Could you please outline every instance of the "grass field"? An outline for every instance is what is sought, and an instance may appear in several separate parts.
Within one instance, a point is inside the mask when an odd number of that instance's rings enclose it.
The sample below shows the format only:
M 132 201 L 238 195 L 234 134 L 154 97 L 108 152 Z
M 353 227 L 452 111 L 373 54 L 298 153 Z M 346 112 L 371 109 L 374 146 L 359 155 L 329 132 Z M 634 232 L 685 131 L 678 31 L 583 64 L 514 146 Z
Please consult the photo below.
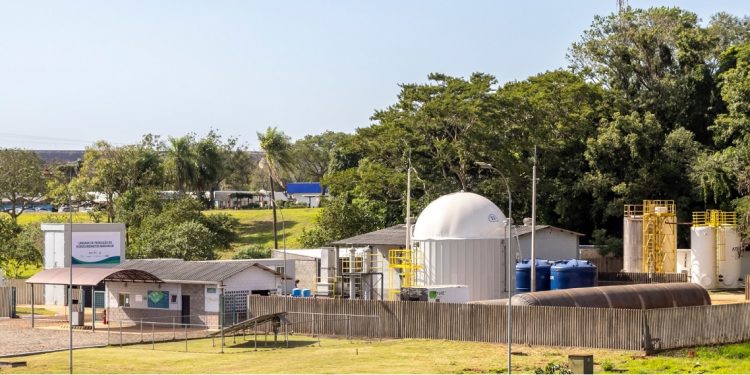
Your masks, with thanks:
M 208 214 L 225 213 L 237 218 L 240 222 L 239 235 L 239 240 L 232 244 L 232 250 L 221 252 L 220 257 L 225 259 L 231 258 L 234 253 L 243 247 L 256 245 L 268 248 L 273 248 L 273 215 L 271 210 L 265 209 L 256 209 L 254 210 L 216 210 L 204 211 Z M 282 248 L 282 230 L 285 225 L 286 233 L 286 247 L 292 249 L 301 247 L 300 237 L 304 229 L 310 229 L 319 210 L 304 208 L 291 208 L 277 211 L 278 233 L 279 247 Z M 69 213 L 47 213 L 29 212 L 22 214 L 19 218 L 19 224 L 36 224 L 46 222 L 67 222 Z M 88 213 L 74 213 L 74 223 L 89 223 L 93 220 Z M 284 219 L 282 224 L 282 214 Z
M 506 372 L 505 346 L 497 344 L 420 340 L 390 340 L 370 342 L 323 338 L 319 347 L 315 339 L 302 336 L 290 336 L 290 348 L 263 348 L 261 343 L 257 352 L 253 352 L 253 342 L 238 338 L 236 345 L 227 337 L 225 354 L 219 354 L 218 341 L 216 347 L 212 347 L 210 339 L 189 341 L 189 352 L 185 352 L 185 342 L 156 344 L 156 350 L 151 350 L 151 344 L 79 350 L 74 352 L 75 372 L 80 373 L 495 373 Z M 533 373 L 536 368 L 543 367 L 550 363 L 567 364 L 567 355 L 575 353 L 594 354 L 596 373 L 750 373 L 750 343 L 667 352 L 657 356 L 645 357 L 635 352 L 588 349 L 514 347 L 513 372 Z M 68 371 L 68 355 L 66 351 L 4 360 L 9 361 L 27 361 L 29 366 L 11 369 L 0 369 L 0 373 L 64 373 Z

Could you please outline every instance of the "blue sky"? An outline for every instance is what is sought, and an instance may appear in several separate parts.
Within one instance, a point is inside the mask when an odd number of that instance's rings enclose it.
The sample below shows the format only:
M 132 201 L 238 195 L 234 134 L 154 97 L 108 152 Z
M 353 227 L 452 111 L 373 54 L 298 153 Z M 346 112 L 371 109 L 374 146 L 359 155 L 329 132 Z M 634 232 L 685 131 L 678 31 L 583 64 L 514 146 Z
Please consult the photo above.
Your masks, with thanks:
M 501 82 L 523 79 L 531 75 L 568 65 L 565 55 L 571 43 L 576 42 L 596 14 L 605 15 L 616 10 L 616 0 L 560 1 L 204 1 L 0 1 L 0 146 L 39 149 L 77 149 L 102 138 L 116 144 L 137 142 L 143 134 L 180 135 L 190 132 L 204 134 L 212 127 L 257 149 L 256 132 L 275 125 L 294 138 L 329 130 L 351 132 L 368 124 L 373 111 L 395 103 L 399 82 L 424 82 L 431 71 L 463 77 L 477 71 L 492 74 Z M 631 6 L 674 5 L 696 12 L 704 21 L 719 10 L 738 15 L 750 15 L 750 1 L 630 1 Z

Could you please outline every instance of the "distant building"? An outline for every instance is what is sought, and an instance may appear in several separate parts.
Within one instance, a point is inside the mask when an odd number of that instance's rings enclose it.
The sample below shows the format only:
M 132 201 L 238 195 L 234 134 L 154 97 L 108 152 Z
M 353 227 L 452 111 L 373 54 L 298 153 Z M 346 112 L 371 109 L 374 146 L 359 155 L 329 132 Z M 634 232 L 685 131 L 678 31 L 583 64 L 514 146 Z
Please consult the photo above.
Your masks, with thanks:
M 320 202 L 325 193 L 320 182 L 298 182 L 296 183 L 288 183 L 286 193 L 293 201 L 300 203 L 304 203 L 308 205 L 308 207 L 314 208 L 320 206 Z

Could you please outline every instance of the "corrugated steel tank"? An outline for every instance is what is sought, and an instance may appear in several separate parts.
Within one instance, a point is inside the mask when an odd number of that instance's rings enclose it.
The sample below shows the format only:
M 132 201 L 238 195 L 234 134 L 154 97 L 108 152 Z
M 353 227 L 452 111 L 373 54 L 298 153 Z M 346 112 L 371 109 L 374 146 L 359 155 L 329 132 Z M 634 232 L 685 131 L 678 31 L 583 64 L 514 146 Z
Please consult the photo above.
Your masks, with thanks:
M 642 284 L 556 290 L 521 294 L 513 296 L 512 302 L 514 305 L 539 306 L 590 307 L 599 308 L 640 309 L 649 309 L 709 305 L 711 301 L 707 291 L 699 285 L 691 283 L 670 283 L 668 284 Z
M 642 272 L 643 268 L 642 261 L 643 261 L 642 238 L 643 219 L 641 215 L 625 215 L 624 219 L 623 244 L 623 267 L 626 272 Z

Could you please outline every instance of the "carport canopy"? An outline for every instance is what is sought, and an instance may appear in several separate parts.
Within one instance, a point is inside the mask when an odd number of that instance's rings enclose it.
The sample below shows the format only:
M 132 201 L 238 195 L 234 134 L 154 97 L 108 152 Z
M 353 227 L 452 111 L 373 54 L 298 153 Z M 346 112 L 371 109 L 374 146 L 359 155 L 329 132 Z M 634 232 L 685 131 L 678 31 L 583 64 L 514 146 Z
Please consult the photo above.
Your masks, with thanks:
M 94 286 L 103 281 L 131 282 L 164 283 L 161 279 L 146 271 L 134 269 L 102 268 L 93 268 L 73 267 L 73 279 L 72 285 L 83 286 Z M 33 284 L 70 285 L 70 267 L 59 268 L 42 270 L 27 280 L 26 283 Z

